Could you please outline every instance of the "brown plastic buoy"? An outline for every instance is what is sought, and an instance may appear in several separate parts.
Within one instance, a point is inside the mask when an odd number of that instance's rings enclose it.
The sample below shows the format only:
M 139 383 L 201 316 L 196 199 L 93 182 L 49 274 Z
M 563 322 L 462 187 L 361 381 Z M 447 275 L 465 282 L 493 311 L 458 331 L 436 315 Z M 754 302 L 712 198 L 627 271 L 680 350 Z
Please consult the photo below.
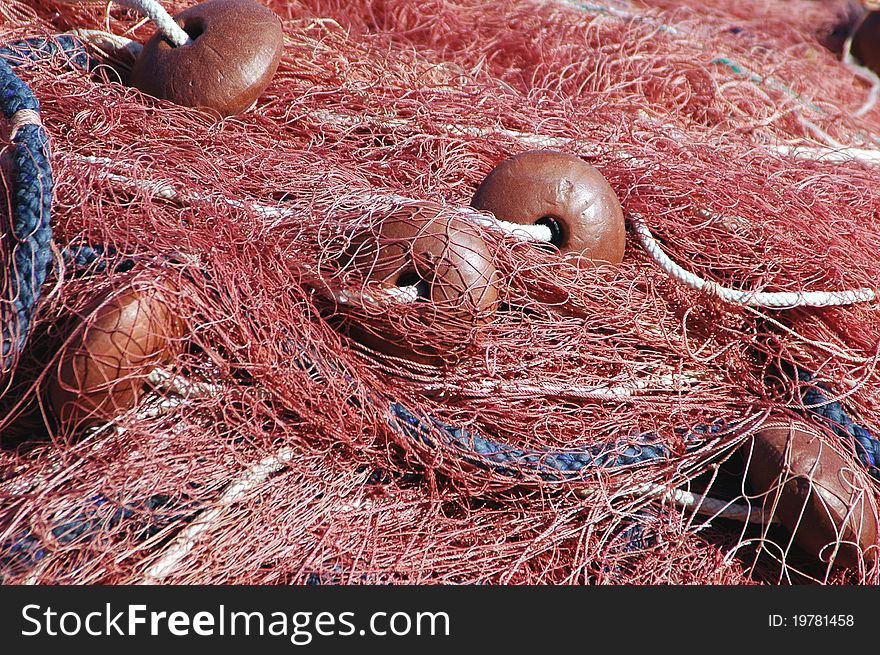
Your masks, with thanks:
M 499 163 L 478 187 L 471 203 L 474 208 L 491 211 L 499 220 L 520 224 L 544 224 L 550 227 L 553 238 L 552 243 L 563 253 L 577 254 L 579 265 L 590 266 L 603 263 L 618 264 L 623 258 L 625 243 L 625 225 L 622 208 L 614 191 L 599 171 L 576 156 L 550 150 L 534 150 L 515 155 Z
M 855 459 L 844 457 L 835 450 L 809 425 L 792 421 L 789 425 L 776 425 L 759 430 L 744 446 L 748 460 L 747 479 L 754 493 L 761 497 L 766 510 L 773 510 L 781 523 L 791 534 L 795 544 L 824 564 L 831 562 L 836 566 L 855 568 L 863 556 L 868 560 L 876 559 L 878 552 L 878 506 L 872 486 L 865 472 Z
M 141 396 L 148 376 L 155 367 L 169 363 L 176 354 L 178 343 L 184 332 L 184 324 L 172 307 L 173 299 L 169 287 L 144 289 L 128 289 L 99 303 L 85 326 L 66 345 L 48 380 L 47 397 L 62 432 L 83 429 L 108 420 L 132 408 Z
M 488 248 L 474 225 L 465 219 L 424 208 L 409 208 L 385 219 L 377 232 L 354 239 L 348 251 L 349 265 L 361 272 L 367 279 L 380 282 L 386 287 L 409 287 L 418 293 L 418 302 L 428 303 L 435 315 L 431 319 L 466 326 L 487 322 L 491 318 L 499 304 L 498 276 Z M 351 334 L 364 344 L 382 352 L 422 363 L 438 365 L 449 359 L 451 352 L 440 352 L 423 342 L 418 334 L 380 334 L 354 326 Z
M 189 44 L 174 48 L 159 32 L 148 40 L 132 68 L 129 82 L 144 93 L 185 106 L 212 108 L 224 116 L 239 114 L 251 106 L 270 82 L 279 64 L 283 49 L 283 33 L 280 20 L 271 10 L 253 0 L 209 0 L 184 10 L 173 17 L 193 41 Z
M 880 11 L 871 11 L 863 18 L 854 33 L 851 44 L 851 51 L 854 57 L 860 61 L 863 65 L 876 73 L 880 74 Z

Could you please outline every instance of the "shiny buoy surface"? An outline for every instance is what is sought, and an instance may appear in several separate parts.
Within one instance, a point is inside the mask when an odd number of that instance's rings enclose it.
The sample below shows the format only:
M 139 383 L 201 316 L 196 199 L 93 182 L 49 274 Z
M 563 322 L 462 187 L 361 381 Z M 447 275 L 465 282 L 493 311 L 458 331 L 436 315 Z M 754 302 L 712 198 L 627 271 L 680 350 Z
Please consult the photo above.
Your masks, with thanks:
M 616 264 L 622 262 L 625 245 L 625 223 L 622 209 L 614 190 L 599 171 L 576 156 L 549 150 L 535 150 L 521 153 L 504 160 L 491 171 L 477 189 L 471 204 L 475 208 L 492 212 L 497 219 L 519 224 L 543 224 L 550 228 L 553 243 L 562 253 L 576 256 L 579 265 Z
M 248 109 L 263 92 L 277 70 L 283 50 L 283 33 L 280 20 L 270 9 L 252 0 L 209 0 L 180 12 L 173 18 L 193 40 L 190 44 L 175 47 L 158 33 L 148 40 L 133 66 L 130 78 L 131 84 L 145 93 L 183 106 L 212 108 L 224 116 L 239 114 Z

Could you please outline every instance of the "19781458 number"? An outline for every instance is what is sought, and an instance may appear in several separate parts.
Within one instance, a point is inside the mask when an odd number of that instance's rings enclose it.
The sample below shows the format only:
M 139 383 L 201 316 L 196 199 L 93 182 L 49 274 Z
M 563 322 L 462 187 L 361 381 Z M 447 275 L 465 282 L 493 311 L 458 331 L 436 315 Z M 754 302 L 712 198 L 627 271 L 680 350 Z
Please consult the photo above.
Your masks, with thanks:
M 785 616 L 777 614 L 771 614 L 769 617 L 769 627 L 854 627 L 854 616 L 850 614 L 794 614 L 789 616 Z

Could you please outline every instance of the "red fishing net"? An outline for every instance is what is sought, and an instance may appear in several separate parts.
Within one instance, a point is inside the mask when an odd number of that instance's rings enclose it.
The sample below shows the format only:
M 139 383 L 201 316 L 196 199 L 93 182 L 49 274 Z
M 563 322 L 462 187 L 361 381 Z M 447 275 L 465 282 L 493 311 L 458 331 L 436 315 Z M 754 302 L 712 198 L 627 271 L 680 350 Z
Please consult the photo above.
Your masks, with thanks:
M 265 2 L 283 20 L 285 50 L 275 78 L 250 111 L 228 119 L 154 99 L 126 86 L 109 64 L 87 73 L 57 57 L 18 70 L 37 96 L 51 141 L 55 192 L 53 227 L 56 246 L 99 245 L 113 250 L 85 271 L 58 265 L 46 285 L 26 351 L 3 389 L 3 446 L 0 457 L 0 576 L 11 583 L 266 583 L 747 584 L 880 582 L 875 556 L 850 567 L 827 567 L 792 545 L 788 530 L 760 517 L 762 501 L 745 482 L 741 444 L 767 419 L 802 417 L 857 468 L 854 445 L 811 414 L 785 368 L 809 371 L 855 422 L 876 435 L 880 377 L 875 368 L 880 332 L 875 302 L 823 308 L 770 309 L 733 304 L 675 281 L 649 257 L 630 227 L 622 265 L 593 268 L 476 222 L 463 212 L 479 183 L 498 162 L 525 149 L 548 148 L 579 155 L 606 176 L 627 214 L 639 216 L 674 262 L 719 286 L 759 291 L 834 291 L 876 287 L 880 246 L 880 115 L 867 74 L 841 61 L 845 29 L 855 10 L 844 2 L 631 2 L 404 0 Z M 135 402 L 78 431 L 59 427 L 46 393 L 69 345 L 98 318 L 100 303 L 133 287 L 165 299 L 183 323 Z M 498 294 L 485 311 L 445 302 L 406 302 L 382 286 L 383 225 L 427 217 L 472 235 L 475 255 L 490 271 L 467 288 L 472 298 Z M 39 0 L 0 8 L 0 42 L 94 28 L 144 42 L 154 28 L 116 4 Z M 563 471 L 549 459 L 571 452 L 594 454 L 593 464 Z M 657 457 L 624 459 L 652 447 Z M 164 2 L 173 14 L 188 3 Z

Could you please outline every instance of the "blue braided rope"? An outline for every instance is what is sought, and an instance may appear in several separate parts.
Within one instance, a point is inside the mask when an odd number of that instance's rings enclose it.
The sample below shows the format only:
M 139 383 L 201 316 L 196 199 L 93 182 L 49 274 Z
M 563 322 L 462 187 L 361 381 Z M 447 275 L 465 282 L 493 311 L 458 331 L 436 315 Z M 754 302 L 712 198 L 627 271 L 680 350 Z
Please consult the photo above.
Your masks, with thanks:
M 496 442 L 466 430 L 452 426 L 427 415 L 419 415 L 396 402 L 392 402 L 390 423 L 401 431 L 429 446 L 434 445 L 430 435 L 439 433 L 444 443 L 464 452 L 467 461 L 506 475 L 520 476 L 523 471 L 531 470 L 547 480 L 571 479 L 597 468 L 616 468 L 653 463 L 670 457 L 672 453 L 651 433 L 635 434 L 631 441 L 621 439 L 594 446 L 567 451 L 527 451 Z M 871 476 L 880 481 L 880 441 L 848 415 L 840 402 L 831 402 L 814 380 L 815 376 L 797 368 L 797 380 L 804 383 L 800 387 L 804 406 L 809 413 L 825 419 L 833 431 L 842 439 L 851 439 L 855 446 L 856 454 Z M 716 435 L 727 427 L 722 419 L 710 424 L 701 424 L 689 431 L 677 430 L 678 434 L 684 437 L 688 452 L 698 449 L 705 441 L 706 436 Z
M 109 271 L 116 273 L 126 272 L 134 268 L 136 261 L 130 258 L 122 259 L 111 267 L 110 260 L 118 255 L 118 251 L 112 246 L 80 244 L 75 246 L 71 245 L 62 250 L 61 256 L 65 266 L 73 271 L 74 275 L 101 273 Z
M 800 384 L 801 400 L 810 412 L 826 420 L 833 432 L 843 439 L 852 440 L 857 456 L 872 477 L 880 481 L 880 440 L 876 439 L 866 428 L 856 423 L 846 412 L 839 401 L 830 401 L 824 391 L 815 381 L 815 376 L 809 372 L 798 369 L 796 372 L 798 381 L 805 384 Z
M 51 242 L 52 238 L 51 217 L 53 194 L 53 183 L 48 138 L 43 128 L 38 125 L 23 125 L 12 139 L 11 159 L 14 170 L 12 197 L 12 230 L 14 241 L 10 287 L 12 315 L 3 317 L 0 333 L 0 371 L 7 372 L 21 351 L 27 338 L 32 317 L 52 261 Z M 8 121 L 19 111 L 28 110 L 39 113 L 39 103 L 28 86 L 14 73 L 12 66 L 60 54 L 67 55 L 71 62 L 87 65 L 87 56 L 82 45 L 75 38 L 63 36 L 56 39 L 29 39 L 0 49 L 0 109 Z
M 419 416 L 399 403 L 392 402 L 390 424 L 408 436 L 429 446 L 434 446 L 431 434 L 440 434 L 444 442 L 463 452 L 467 461 L 478 466 L 509 476 L 520 476 L 523 471 L 532 471 L 549 481 L 578 477 L 597 468 L 616 468 L 647 463 L 670 457 L 670 453 L 666 446 L 657 442 L 657 437 L 650 433 L 638 434 L 632 443 L 621 439 L 594 446 L 568 450 L 524 450 L 490 440 L 473 432 L 453 426 L 429 416 Z M 699 426 L 690 436 L 696 437 L 720 431 L 722 424 L 711 426 Z
M 22 348 L 26 339 L 33 309 L 39 297 L 40 289 L 47 275 L 52 256 L 50 245 L 52 236 L 50 220 L 53 187 L 47 139 L 42 127 L 35 125 L 24 125 L 13 138 L 12 161 L 15 170 L 12 204 L 12 229 L 15 242 L 12 265 L 11 290 L 14 314 L 2 322 L 2 354 L 3 369 L 7 369 L 14 357 Z M 26 109 L 38 111 L 38 102 L 5 61 L 0 58 L 0 108 L 8 120 L 18 111 Z
M 0 48 L 0 58 L 6 60 L 10 65 L 15 66 L 26 63 L 36 63 L 54 57 L 62 57 L 67 64 L 77 68 L 88 69 L 92 64 L 84 44 L 76 37 L 69 35 L 57 35 L 50 38 L 41 37 L 29 38 L 14 42 Z
M 543 449 L 537 450 L 524 450 L 492 440 L 474 432 L 452 425 L 423 413 L 415 412 L 398 402 L 375 397 L 372 401 L 377 406 L 390 408 L 388 423 L 394 429 L 427 446 L 433 447 L 438 443 L 453 447 L 462 453 L 466 461 L 481 468 L 487 468 L 504 475 L 518 477 L 525 471 L 530 471 L 549 481 L 580 478 L 599 468 L 609 469 L 644 464 L 669 458 L 673 453 L 653 434 L 634 432 L 629 440 L 619 439 L 601 444 L 564 450 Z M 333 367 L 322 362 L 316 353 L 305 354 L 305 349 L 291 343 L 291 352 L 294 362 L 313 379 L 320 382 L 327 379 L 326 371 L 334 371 Z M 711 424 L 701 424 L 688 431 L 679 431 L 686 441 L 688 452 L 700 447 L 708 437 L 717 434 L 730 427 L 723 421 L 718 420 Z M 357 406 L 359 401 L 353 397 L 350 402 Z
M 172 503 L 171 497 L 163 494 L 154 495 L 141 502 L 126 504 L 113 503 L 106 497 L 100 494 L 89 499 L 88 506 L 71 519 L 59 523 L 49 531 L 57 543 L 63 545 L 79 542 L 83 543 L 92 541 L 109 528 L 114 528 L 124 520 L 133 519 L 134 539 L 141 541 L 153 536 L 169 525 L 178 521 L 190 522 L 195 507 L 191 504 Z M 27 528 L 0 545 L 0 584 L 6 579 L 31 569 L 41 560 L 52 551 L 52 547 L 43 544 L 39 537 Z

